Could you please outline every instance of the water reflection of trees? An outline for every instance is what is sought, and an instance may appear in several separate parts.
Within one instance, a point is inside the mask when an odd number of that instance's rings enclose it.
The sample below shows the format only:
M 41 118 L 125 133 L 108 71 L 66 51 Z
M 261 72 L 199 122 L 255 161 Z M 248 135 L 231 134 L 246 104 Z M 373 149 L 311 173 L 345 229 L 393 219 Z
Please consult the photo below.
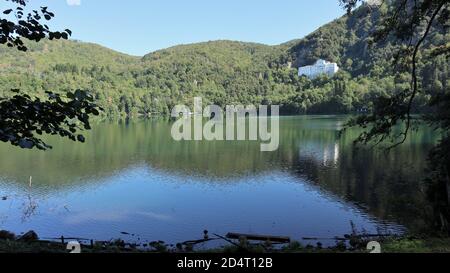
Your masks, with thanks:
M 324 190 L 338 196 L 343 199 L 360 205 L 380 219 L 393 220 L 415 230 L 426 228 L 426 221 L 428 214 L 428 205 L 425 200 L 422 181 L 426 164 L 424 156 L 434 140 L 433 133 L 423 127 L 418 134 L 409 139 L 406 144 L 389 153 L 383 150 L 365 148 L 355 149 L 352 144 L 352 140 L 356 132 L 347 133 L 341 139 L 337 138 L 332 142 L 319 144 L 317 150 L 322 151 L 323 156 L 316 158 L 309 155 L 304 156 L 300 155 L 297 163 L 292 164 L 299 166 L 294 170 L 300 177 L 308 177 L 309 182 L 319 186 Z M 332 149 L 334 143 L 338 145 L 339 149 Z
M 330 193 L 349 201 L 358 203 L 366 207 L 374 215 L 383 219 L 395 219 L 408 226 L 420 227 L 422 224 L 417 216 L 423 213 L 424 201 L 421 191 L 421 179 L 425 165 L 424 157 L 430 144 L 434 141 L 433 132 L 424 128 L 417 133 L 403 146 L 388 154 L 380 150 L 362 149 L 358 151 L 353 148 L 352 141 L 358 134 L 357 130 L 348 131 L 340 138 L 338 137 L 339 121 L 332 118 L 282 118 L 280 130 L 280 149 L 271 153 L 262 153 L 258 142 L 175 142 L 170 137 L 170 123 L 166 121 L 137 122 L 116 124 L 100 124 L 87 136 L 88 144 L 65 145 L 65 140 L 53 139 L 55 149 L 46 153 L 35 151 L 18 151 L 4 145 L 0 145 L 0 152 L 9 156 L 0 158 L 0 173 L 9 180 L 18 181 L 26 181 L 26 177 L 33 176 L 35 182 L 34 186 L 47 191 L 65 190 L 75 187 L 81 187 L 83 183 L 92 183 L 109 180 L 105 178 L 136 165 L 144 165 L 183 177 L 187 175 L 205 176 L 218 183 L 233 181 L 232 177 L 254 175 L 273 170 L 290 172 Z M 26 184 L 20 184 L 25 190 Z

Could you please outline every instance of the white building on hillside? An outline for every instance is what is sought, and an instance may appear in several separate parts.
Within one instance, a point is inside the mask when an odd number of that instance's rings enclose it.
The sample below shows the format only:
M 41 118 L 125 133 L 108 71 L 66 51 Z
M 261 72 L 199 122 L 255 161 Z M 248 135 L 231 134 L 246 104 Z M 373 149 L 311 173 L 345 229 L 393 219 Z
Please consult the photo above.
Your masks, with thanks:
M 322 74 L 325 74 L 329 76 L 333 76 L 335 74 L 339 71 L 339 66 L 335 63 L 331 63 L 321 59 L 319 59 L 314 65 L 299 67 L 299 76 L 306 76 L 309 78 L 314 78 Z

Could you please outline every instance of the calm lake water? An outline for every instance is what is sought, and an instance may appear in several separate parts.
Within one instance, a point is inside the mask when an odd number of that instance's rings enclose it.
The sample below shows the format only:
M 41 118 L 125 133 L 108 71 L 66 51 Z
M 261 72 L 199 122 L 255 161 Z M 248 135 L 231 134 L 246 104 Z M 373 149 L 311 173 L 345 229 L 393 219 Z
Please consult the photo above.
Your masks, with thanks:
M 86 132 L 87 143 L 81 144 L 55 138 L 48 140 L 55 148 L 49 152 L 20 150 L 0 143 L 0 229 L 12 230 L 18 233 L 34 230 L 43 238 L 64 236 L 108 240 L 112 238 L 122 238 L 128 240 L 161 240 L 172 243 L 201 238 L 204 229 L 223 235 L 232 232 L 290 236 L 298 241 L 303 237 L 334 237 L 350 233 L 353 225 L 358 231 L 399 233 L 422 228 L 424 224 L 420 217 L 425 203 L 421 188 L 425 155 L 436 139 L 432 130 L 422 128 L 403 145 L 388 154 L 380 150 L 352 150 L 352 141 L 358 134 L 357 130 L 348 131 L 339 139 L 338 132 L 347 117 L 324 116 L 284 117 L 280 119 L 280 148 L 274 152 L 260 152 L 260 142 L 175 142 L 170 135 L 171 122 L 161 120 L 95 124 L 93 131 Z M 123 235 L 121 231 L 136 235 Z M 29 182 L 30 175 L 32 179 L 31 188 Z

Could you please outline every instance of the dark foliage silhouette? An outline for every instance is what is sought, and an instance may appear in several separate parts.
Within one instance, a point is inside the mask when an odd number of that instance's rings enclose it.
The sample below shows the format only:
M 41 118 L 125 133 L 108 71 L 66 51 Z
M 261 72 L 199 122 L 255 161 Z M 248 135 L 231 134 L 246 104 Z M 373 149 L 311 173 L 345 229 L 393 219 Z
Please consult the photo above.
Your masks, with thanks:
M 78 90 L 65 96 L 60 94 L 47 91 L 47 99 L 43 100 L 20 93 L 20 90 L 11 90 L 15 93 L 13 97 L 0 98 L 0 140 L 22 148 L 30 149 L 34 148 L 45 150 L 52 147 L 42 140 L 39 136 L 45 134 L 58 135 L 76 141 L 85 142 L 84 137 L 76 131 L 90 129 L 89 115 L 99 115 L 99 109 L 93 101 L 93 97 L 86 91 Z M 72 32 L 67 29 L 61 32 L 57 31 L 51 31 L 45 22 L 50 20 L 55 16 L 46 6 L 26 12 L 28 1 L 24 0 L 5 0 L 16 5 L 15 9 L 8 9 L 3 11 L 1 15 L 7 18 L 0 18 L 0 44 L 5 44 L 9 47 L 13 47 L 20 51 L 28 51 L 23 39 L 39 42 L 43 39 L 68 39 Z
M 343 7 L 350 13 L 360 4 L 369 6 L 372 12 L 379 12 L 384 6 L 385 10 L 381 15 L 382 19 L 380 25 L 372 33 L 373 43 L 381 43 L 389 39 L 395 42 L 397 52 L 393 64 L 398 72 L 408 71 L 411 77 L 409 87 L 389 97 L 378 97 L 370 114 L 360 116 L 349 122 L 347 126 L 359 126 L 367 129 L 358 138 L 356 142 L 368 143 L 373 142 L 377 144 L 389 139 L 393 144 L 388 148 L 393 148 L 404 143 L 409 133 L 415 129 L 418 123 L 413 117 L 415 100 L 424 90 L 417 71 L 419 59 L 425 58 L 427 54 L 434 58 L 441 55 L 446 57 L 447 63 L 450 49 L 448 42 L 444 45 L 426 50 L 422 50 L 433 29 L 443 29 L 444 33 L 448 33 L 450 8 L 450 3 L 446 0 L 394 0 L 374 1 L 352 0 L 339 0 Z M 449 89 L 440 91 L 436 90 L 428 95 L 431 97 L 428 104 L 429 112 L 424 118 L 431 125 L 442 135 L 441 141 L 431 152 L 429 158 L 429 170 L 430 175 L 427 180 L 427 194 L 434 204 L 434 221 L 436 226 L 443 231 L 449 232 L 450 212 L 449 198 L 450 176 L 450 136 L 449 132 L 450 116 L 449 112 L 450 106 Z M 398 134 L 394 127 L 404 125 L 402 129 Z

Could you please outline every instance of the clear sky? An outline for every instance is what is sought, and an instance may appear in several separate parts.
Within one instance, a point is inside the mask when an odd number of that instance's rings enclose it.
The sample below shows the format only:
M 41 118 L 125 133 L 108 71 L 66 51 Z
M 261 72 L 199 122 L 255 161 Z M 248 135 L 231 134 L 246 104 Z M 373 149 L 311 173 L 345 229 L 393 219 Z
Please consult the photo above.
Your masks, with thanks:
M 48 6 L 50 10 L 55 12 L 56 16 L 51 25 L 58 28 L 70 28 L 73 32 L 72 38 L 84 41 L 97 43 L 115 50 L 133 55 L 143 55 L 155 50 L 181 44 L 221 39 L 225 39 L 263 43 L 272 45 L 303 37 L 324 24 L 344 14 L 343 10 L 339 7 L 338 0 L 33 0 L 29 2 L 33 7 L 42 6 Z

